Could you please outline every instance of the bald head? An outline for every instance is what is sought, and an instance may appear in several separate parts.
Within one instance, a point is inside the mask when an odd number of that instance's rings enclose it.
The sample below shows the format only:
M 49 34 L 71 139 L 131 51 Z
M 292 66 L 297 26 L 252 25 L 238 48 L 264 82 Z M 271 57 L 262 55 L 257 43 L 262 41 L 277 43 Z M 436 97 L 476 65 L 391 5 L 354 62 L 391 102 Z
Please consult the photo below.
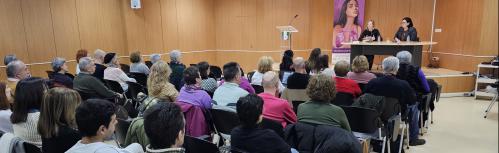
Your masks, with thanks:
M 264 74 L 262 80 L 262 86 L 263 86 L 265 90 L 276 90 L 278 87 L 279 79 L 278 75 L 274 72 L 273 71 L 269 71 L 265 73 Z

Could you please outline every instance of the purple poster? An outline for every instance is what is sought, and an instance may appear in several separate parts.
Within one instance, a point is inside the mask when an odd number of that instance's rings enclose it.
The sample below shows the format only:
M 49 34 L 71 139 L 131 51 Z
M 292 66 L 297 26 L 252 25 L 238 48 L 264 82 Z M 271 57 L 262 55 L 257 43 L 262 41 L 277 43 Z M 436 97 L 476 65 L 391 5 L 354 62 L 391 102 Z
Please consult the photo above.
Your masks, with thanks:
M 334 27 L 332 47 L 332 60 L 333 64 L 340 60 L 344 60 L 349 61 L 350 51 L 350 45 L 345 45 L 341 43 L 348 42 L 357 41 L 362 33 L 364 18 L 365 0 L 334 0 Z

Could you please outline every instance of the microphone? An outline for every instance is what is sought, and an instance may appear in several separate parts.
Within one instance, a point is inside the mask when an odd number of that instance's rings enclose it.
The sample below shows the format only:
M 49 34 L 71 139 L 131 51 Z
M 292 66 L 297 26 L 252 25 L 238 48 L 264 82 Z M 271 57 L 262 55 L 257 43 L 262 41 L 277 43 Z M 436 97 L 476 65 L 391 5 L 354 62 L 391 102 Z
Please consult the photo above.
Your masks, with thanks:
M 291 25 L 294 20 L 300 15 L 296 14 L 290 21 L 288 24 L 289 25 Z

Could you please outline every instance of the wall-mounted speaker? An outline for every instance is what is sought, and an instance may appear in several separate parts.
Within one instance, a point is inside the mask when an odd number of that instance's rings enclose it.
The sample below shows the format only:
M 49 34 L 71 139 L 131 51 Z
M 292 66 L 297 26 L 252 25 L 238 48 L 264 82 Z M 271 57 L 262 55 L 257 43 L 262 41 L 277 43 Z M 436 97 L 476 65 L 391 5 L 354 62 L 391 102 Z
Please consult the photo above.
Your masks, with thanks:
M 141 1 L 139 0 L 131 0 L 131 8 L 134 9 L 140 9 L 141 7 Z

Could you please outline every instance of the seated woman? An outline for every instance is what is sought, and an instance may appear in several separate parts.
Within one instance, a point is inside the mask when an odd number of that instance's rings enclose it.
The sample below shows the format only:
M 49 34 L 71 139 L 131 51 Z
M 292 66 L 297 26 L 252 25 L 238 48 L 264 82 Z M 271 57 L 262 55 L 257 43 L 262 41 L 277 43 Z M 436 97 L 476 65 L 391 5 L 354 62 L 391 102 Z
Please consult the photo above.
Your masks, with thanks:
M 104 59 L 104 63 L 108 66 L 107 67 L 104 72 L 104 79 L 106 80 L 110 80 L 115 81 L 119 83 L 123 89 L 123 91 L 127 91 L 128 89 L 128 84 L 126 83 L 127 81 L 131 82 L 135 82 L 137 81 L 133 78 L 128 77 L 126 73 L 120 68 L 119 59 L 118 61 L 116 53 L 107 53 Z
M 178 97 L 178 92 L 173 84 L 169 82 L 170 76 L 172 72 L 172 71 L 167 63 L 162 61 L 157 61 L 151 68 L 151 72 L 148 78 L 147 83 L 149 97 L 159 99 L 163 99 L 163 100 L 172 102 L 176 101 L 177 95 Z
M 307 61 L 305 62 L 306 68 L 307 73 L 312 75 L 317 74 L 320 72 L 320 67 L 316 66 L 317 62 L 318 63 L 320 55 L 321 55 L 321 49 L 319 48 L 314 48 L 311 52 Z
M 80 134 L 77 130 L 77 126 L 75 120 L 75 113 L 76 107 L 80 104 L 81 100 L 79 94 L 75 90 L 64 88 L 56 87 L 48 90 L 44 97 L 41 107 L 40 117 L 38 123 L 38 132 L 42 138 L 42 152 L 59 153 L 63 153 L 77 143 L 81 138 Z
M 73 88 L 73 79 L 71 78 L 67 75 L 65 74 L 68 72 L 68 68 L 66 64 L 66 60 L 64 58 L 56 57 L 52 62 L 51 66 L 52 64 L 53 73 L 52 73 L 48 76 L 54 84 L 54 86 L 62 87 Z
M 13 129 L 14 135 L 31 144 L 41 147 L 42 145 L 42 141 L 40 136 L 37 130 L 40 113 L 40 106 L 42 102 L 44 93 L 48 88 L 45 82 L 42 78 L 32 77 L 21 80 L 17 85 L 13 108 L 12 109 L 11 121 L 13 125 Z
M 186 67 L 181 61 L 182 54 L 181 53 L 179 50 L 174 50 L 169 53 L 171 61 L 167 64 L 169 64 L 171 70 L 171 74 L 169 79 L 170 81 L 175 87 L 178 91 L 182 87 L 184 83 L 182 79 L 182 74 Z
M 359 41 L 365 40 L 366 41 L 382 41 L 383 39 L 380 34 L 379 30 L 374 27 L 374 22 L 373 20 L 369 20 L 367 23 L 367 28 L 362 32 L 360 38 L 359 36 Z M 375 55 L 365 55 L 365 56 L 369 62 L 369 70 L 371 70 L 373 64 L 374 56 Z
M 176 100 L 178 102 L 183 102 L 191 104 L 206 109 L 210 109 L 211 107 L 211 102 L 212 102 L 211 98 L 206 91 L 202 90 L 201 85 L 200 87 L 201 81 L 201 77 L 200 77 L 198 68 L 194 66 L 191 66 L 186 69 L 183 74 L 184 78 L 183 78 L 185 82 L 184 87 L 182 87 L 178 96 Z
M 319 72 L 319 73 L 323 73 L 329 75 L 333 77 L 336 75 L 333 70 L 334 69 L 329 68 L 329 63 L 330 59 L 328 55 L 325 54 L 320 56 L 318 61 L 316 62 L 319 62 L 315 65 L 318 66 Z
M 11 124 L 10 117 L 12 113 L 11 109 L 12 101 L 13 100 L 11 97 L 11 90 L 4 82 L 0 82 L 0 128 L 0 132 L 7 133 L 13 133 L 12 122 Z
M 254 85 L 262 86 L 262 82 L 263 74 L 269 71 L 271 71 L 273 70 L 272 66 L 274 62 L 271 56 L 263 56 L 259 59 L 258 66 L 258 70 L 256 71 L 255 72 L 251 78 L 251 84 Z M 283 84 L 279 80 L 279 92 L 282 92 L 285 88 Z
M 355 81 L 360 84 L 366 84 L 372 79 L 376 78 L 376 76 L 374 74 L 367 71 L 369 67 L 368 59 L 363 55 L 361 55 L 354 58 L 352 64 L 352 71 L 347 73 L 347 78 L 351 79 Z
M 294 54 L 292 50 L 286 50 L 283 55 L 282 60 L 280 64 L 280 71 L 294 71 L 292 67 L 291 67 L 293 63 L 292 59 Z
M 347 74 L 349 71 L 349 66 L 348 62 L 342 60 L 336 63 L 334 68 L 336 75 L 335 79 L 336 83 L 336 91 L 339 92 L 343 93 L 350 94 L 355 98 L 360 96 L 362 93 L 362 92 L 358 84 L 353 80 L 347 78 Z
M 330 103 L 335 97 L 336 92 L 336 88 L 335 83 L 331 77 L 323 74 L 312 76 L 306 90 L 308 95 L 311 99 L 310 101 L 300 104 L 297 112 L 298 122 L 303 122 L 315 124 L 329 125 L 334 126 L 340 127 L 348 131 L 351 131 L 345 112 L 341 108 Z
M 415 29 L 413 25 L 412 19 L 408 17 L 405 17 L 402 19 L 401 26 L 396 33 L 394 37 L 395 41 L 399 42 L 400 41 L 419 41 L 419 37 L 418 39 L 416 28 Z
M 199 63 L 198 62 L 197 66 L 199 70 L 202 80 L 200 85 L 202 89 L 208 92 L 214 93 L 214 92 L 218 86 L 217 83 L 217 81 L 213 78 L 208 77 L 210 72 L 210 66 L 208 62 L 204 61 Z
M 400 62 L 398 71 L 396 77 L 399 79 L 407 81 L 414 91 L 420 94 L 429 93 L 430 91 L 429 85 L 425 75 L 419 66 L 415 66 L 411 64 L 412 60 L 412 56 L 410 52 L 406 51 L 402 51 L 397 53 L 397 55 L 396 55 Z
M 146 75 L 148 75 L 150 71 L 148 67 L 144 64 L 142 59 L 141 57 L 141 53 L 138 51 L 130 54 L 130 63 L 131 61 L 130 68 L 130 72 L 137 73 L 142 73 Z

